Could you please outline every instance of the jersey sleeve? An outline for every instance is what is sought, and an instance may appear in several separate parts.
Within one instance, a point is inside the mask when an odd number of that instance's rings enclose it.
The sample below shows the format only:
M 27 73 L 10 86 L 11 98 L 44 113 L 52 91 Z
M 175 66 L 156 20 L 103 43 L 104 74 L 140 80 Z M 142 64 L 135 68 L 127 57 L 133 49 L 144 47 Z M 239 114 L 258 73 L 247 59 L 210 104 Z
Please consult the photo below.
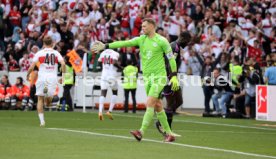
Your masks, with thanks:
M 118 60 L 120 55 L 119 54 L 119 53 L 114 51 L 113 56 L 114 60 Z
M 64 61 L 63 60 L 63 58 L 59 52 L 57 52 L 57 56 L 58 62 Z
M 112 49 L 118 48 L 127 47 L 139 46 L 141 42 L 141 39 L 144 37 L 142 36 L 138 37 L 137 37 L 130 40 L 122 41 L 117 41 L 109 44 L 109 48 Z
M 36 53 L 33 58 L 32 61 L 33 62 L 35 63 L 39 61 L 39 53 Z
M 163 51 L 166 55 L 170 53 L 172 53 L 172 49 L 170 44 L 166 38 L 162 38 L 161 42 L 162 41 L 161 45 L 162 44 L 161 46 L 163 50 Z
M 166 38 L 162 38 L 162 40 L 160 41 L 162 41 L 161 45 L 162 49 L 169 61 L 170 67 L 172 72 L 177 72 L 177 67 L 174 55 L 172 51 L 171 45 L 170 44 Z

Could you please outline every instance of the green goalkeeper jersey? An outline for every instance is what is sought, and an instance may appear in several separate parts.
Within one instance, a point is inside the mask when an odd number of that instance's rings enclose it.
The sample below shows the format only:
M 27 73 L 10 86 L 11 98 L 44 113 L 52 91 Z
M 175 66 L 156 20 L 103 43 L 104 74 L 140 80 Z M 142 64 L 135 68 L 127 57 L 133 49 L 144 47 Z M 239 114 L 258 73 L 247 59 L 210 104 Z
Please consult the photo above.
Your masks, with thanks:
M 120 41 L 114 42 L 109 44 L 109 48 L 113 49 L 116 48 L 127 47 L 138 46 L 140 49 L 140 54 L 142 66 L 143 75 L 148 76 L 152 74 L 155 75 L 167 76 L 166 75 L 165 63 L 164 56 L 165 53 L 168 58 L 168 59 L 172 59 L 172 62 L 170 62 L 172 71 L 176 71 L 176 64 L 175 62 L 170 44 L 167 40 L 167 39 L 160 35 L 156 33 L 153 38 L 149 38 L 148 36 L 144 35 L 125 41 Z

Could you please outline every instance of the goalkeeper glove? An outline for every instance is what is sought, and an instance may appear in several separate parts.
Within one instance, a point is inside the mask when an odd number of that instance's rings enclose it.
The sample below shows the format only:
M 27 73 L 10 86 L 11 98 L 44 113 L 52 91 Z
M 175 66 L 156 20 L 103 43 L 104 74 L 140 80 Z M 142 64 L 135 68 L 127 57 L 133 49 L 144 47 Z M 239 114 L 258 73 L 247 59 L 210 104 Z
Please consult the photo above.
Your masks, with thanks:
M 172 91 L 177 91 L 179 88 L 179 83 L 177 77 L 178 76 L 173 76 L 170 80 L 171 87 Z
M 99 41 L 96 41 L 91 48 L 91 52 L 97 53 L 105 49 L 106 49 L 106 45 L 103 43 Z

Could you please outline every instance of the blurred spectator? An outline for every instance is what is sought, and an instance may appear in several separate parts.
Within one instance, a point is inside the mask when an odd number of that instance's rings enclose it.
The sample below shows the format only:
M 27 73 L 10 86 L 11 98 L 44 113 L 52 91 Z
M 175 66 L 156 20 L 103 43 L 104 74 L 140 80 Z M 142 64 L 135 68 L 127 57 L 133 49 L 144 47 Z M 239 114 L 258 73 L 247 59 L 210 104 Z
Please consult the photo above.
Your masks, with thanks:
M 192 35 L 196 35 L 196 28 L 194 20 L 189 16 L 186 16 L 187 26 L 187 31 L 189 31 Z
M 10 83 L 7 75 L 3 75 L 1 78 L 0 91 L 0 98 L 1 106 L 2 108 L 7 109 L 10 107 L 10 99 L 12 92 Z
M 202 10 L 202 6 L 201 5 L 197 5 L 194 13 L 192 13 L 191 18 L 197 22 L 202 21 L 200 20 L 204 19 L 204 15 Z
M 243 88 L 240 94 L 245 96 L 245 103 L 244 101 L 245 109 L 245 117 L 247 118 L 254 117 L 252 111 L 253 107 L 255 107 L 255 103 L 254 105 L 256 94 L 256 85 L 261 84 L 261 80 L 259 75 L 257 71 L 252 67 L 248 66 L 245 66 L 243 69 L 243 73 L 238 79 L 241 84 L 242 84 L 242 88 Z M 234 95 L 235 99 L 237 95 Z
M 217 69 L 217 68 L 213 70 L 214 84 L 214 92 L 215 92 L 212 96 L 212 100 L 216 111 L 212 113 L 215 114 L 220 114 L 224 117 L 226 117 L 227 113 L 227 106 L 232 98 L 233 92 L 229 84 L 228 78 L 220 74 L 220 69 Z M 217 100 L 220 99 L 220 101 Z
M 14 26 L 12 38 L 12 42 L 16 43 L 20 40 L 20 36 L 21 28 L 17 26 L 15 28 Z
M 109 36 L 112 37 L 113 37 L 115 31 L 115 27 L 119 27 L 120 23 L 118 19 L 117 20 L 117 16 L 115 12 L 112 12 L 111 15 L 111 17 L 109 21 L 108 20 L 109 25 L 109 29 L 108 33 L 109 31 Z
M 90 20 L 91 18 L 91 21 L 97 22 L 102 18 L 102 14 L 99 10 L 99 7 L 97 3 L 92 3 L 92 10 L 89 14 Z
M 212 61 L 212 57 L 211 56 L 207 56 L 204 61 L 203 61 L 201 56 L 197 53 L 196 52 L 196 56 L 200 63 L 202 67 L 202 69 L 200 75 L 203 81 L 203 86 L 204 99 L 205 113 L 209 114 L 211 112 L 210 107 L 210 101 L 213 94 L 213 88 L 210 86 L 211 80 L 210 81 L 211 74 L 216 67 L 216 66 L 219 61 L 219 59 L 217 59 L 214 61 Z M 220 74 L 220 70 L 218 73 Z
M 32 59 L 37 52 L 39 51 L 39 47 L 37 45 L 33 45 L 30 50 L 29 57 L 30 60 L 32 60 Z M 28 47 L 30 47 L 29 45 Z M 29 49 L 28 48 L 28 50 L 29 50 Z
M 12 9 L 9 13 L 8 18 L 9 16 L 9 21 L 11 25 L 12 29 L 13 28 L 17 26 L 20 26 L 21 24 L 21 14 L 18 10 L 18 8 L 15 4 Z
M 265 78 L 265 83 L 267 83 L 269 85 L 276 85 L 276 64 L 275 66 L 276 62 L 276 56 L 275 52 L 272 56 L 271 61 L 272 61 L 272 65 L 266 69 L 264 76 Z
M 203 61 L 201 57 L 197 54 L 196 55 L 196 56 L 200 63 L 202 67 L 202 70 L 200 74 L 202 80 L 203 79 L 204 81 L 204 78 L 209 77 L 211 77 L 211 73 L 215 67 L 215 64 L 212 64 L 212 58 L 209 56 L 205 58 L 205 61 Z M 203 81 L 203 87 L 204 99 L 205 113 L 207 113 L 207 114 L 211 112 L 210 107 L 210 103 L 211 97 L 213 93 L 213 88 L 208 84 L 212 81 L 206 80 L 206 82 Z
M 13 72 L 21 70 L 20 69 L 18 63 L 13 57 L 13 55 L 9 55 L 8 68 L 8 70 Z
M 210 18 L 208 21 L 208 25 L 206 25 L 204 29 L 204 33 L 207 34 L 209 28 L 210 30 L 211 28 L 211 34 L 217 36 L 215 37 L 219 39 L 220 38 L 221 38 L 222 33 L 220 29 L 215 23 L 214 18 Z
M 223 53 L 220 54 L 218 58 L 219 60 L 219 61 L 216 67 L 221 69 L 220 70 L 221 75 L 223 75 L 225 77 L 229 77 L 229 70 L 230 72 L 229 67 L 230 62 L 228 54 L 227 54 L 223 52 Z
M 201 65 L 197 57 L 196 56 L 196 51 L 194 47 L 190 47 L 192 48 L 189 48 L 189 54 L 190 52 L 188 59 L 187 58 L 188 62 L 188 66 L 190 70 L 190 73 L 186 73 L 189 75 L 193 75 L 200 76 L 202 67 L 201 66 Z
M 21 23 L 22 29 L 24 32 L 30 19 L 30 16 L 29 18 L 28 14 L 32 7 L 31 2 L 31 0 L 25 0 L 20 10 L 20 12 L 22 16 L 22 21 Z
M 132 34 L 131 32 L 132 37 L 135 37 L 140 35 L 142 22 L 143 16 L 142 12 L 139 12 L 135 20 L 134 21 L 134 26 L 132 30 Z
M 47 35 L 51 37 L 52 38 L 54 43 L 56 44 L 61 40 L 61 36 L 59 32 L 57 30 L 57 26 L 53 24 L 52 23 L 51 30 L 48 31 Z
M 127 64 L 123 71 L 124 81 L 123 85 L 125 98 L 124 107 L 124 112 L 127 113 L 128 113 L 129 107 L 129 94 L 131 91 L 132 101 L 132 112 L 135 113 L 136 113 L 136 93 L 137 83 L 138 69 L 135 65 L 134 67 L 132 63 L 130 60 L 127 60 L 126 64 Z
M 88 48 L 89 43 L 88 42 L 89 39 L 87 39 L 87 35 L 86 37 L 84 33 L 81 33 L 80 35 L 79 33 L 75 39 L 74 44 L 74 49 L 77 50 L 83 48 Z
M 64 99 L 65 101 L 65 102 L 69 107 L 68 106 L 68 111 L 73 111 L 73 106 L 72 99 L 70 91 L 72 87 L 74 84 L 75 78 L 74 80 L 75 74 L 75 73 L 71 64 L 69 61 L 70 57 L 66 56 L 65 55 L 64 61 L 65 59 L 66 66 L 66 70 L 63 76 L 64 76 L 64 81 L 60 81 L 63 85 L 63 100 L 61 102 L 62 104 Z
M 103 18 L 102 19 L 101 17 L 100 22 L 97 26 L 97 27 L 99 34 L 99 40 L 105 42 L 106 42 L 110 39 L 108 31 L 109 31 L 109 28 L 110 24 L 105 22 L 107 21 Z
M 177 40 L 178 36 L 180 33 L 182 28 L 185 24 L 185 22 L 182 16 L 180 16 L 180 11 L 178 10 L 177 9 L 174 13 L 174 15 L 170 17 L 170 26 L 168 32 L 170 37 L 170 41 L 174 41 Z
M 128 33 L 130 36 L 131 31 L 130 33 L 130 17 L 127 6 L 123 6 L 122 11 L 120 14 L 121 16 L 121 20 L 120 27 L 121 25 L 121 30 Z
M 23 57 L 19 60 L 20 72 L 27 72 L 31 64 L 31 61 L 30 61 L 28 53 L 25 52 L 23 55 Z
M 11 109 L 16 109 L 18 108 L 22 110 L 28 109 L 28 103 L 30 91 L 29 87 L 23 83 L 23 78 L 21 77 L 17 77 L 16 80 L 16 84 L 11 87 L 12 91 L 11 98 Z M 22 101 L 21 102 L 21 103 L 18 102 Z
M 127 61 L 130 61 L 128 62 L 135 66 L 137 65 L 137 60 L 135 56 L 135 48 L 129 47 L 127 49 L 126 47 L 126 52 L 121 55 L 122 63 L 121 62 L 122 67 L 126 67 L 127 65 Z
M 140 7 L 142 6 L 142 2 L 139 0 L 128 0 L 126 4 L 129 8 L 130 24 L 130 29 L 132 30 L 134 28 L 134 24 L 139 13 L 140 8 L 141 9 Z
M 66 47 L 66 48 L 71 49 L 72 49 L 73 45 L 73 42 L 74 36 L 72 32 L 68 30 L 69 25 L 64 23 L 60 25 L 60 28 L 58 32 L 60 33 L 61 39 L 62 40 L 63 40 Z
M 2 71 L 6 70 L 5 66 L 4 65 L 4 59 L 2 58 L 0 58 L 0 71 Z

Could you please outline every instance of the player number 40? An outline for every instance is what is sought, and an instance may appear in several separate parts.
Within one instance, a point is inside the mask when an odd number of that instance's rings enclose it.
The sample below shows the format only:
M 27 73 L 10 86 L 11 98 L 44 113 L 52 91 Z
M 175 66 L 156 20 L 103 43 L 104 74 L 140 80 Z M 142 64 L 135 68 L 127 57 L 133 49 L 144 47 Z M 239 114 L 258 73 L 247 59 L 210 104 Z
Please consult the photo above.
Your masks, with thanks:
M 45 63 L 49 65 L 49 64 L 54 65 L 55 63 L 55 56 L 52 52 L 52 54 L 48 55 L 50 54 L 46 54 L 46 56 L 44 62 Z

